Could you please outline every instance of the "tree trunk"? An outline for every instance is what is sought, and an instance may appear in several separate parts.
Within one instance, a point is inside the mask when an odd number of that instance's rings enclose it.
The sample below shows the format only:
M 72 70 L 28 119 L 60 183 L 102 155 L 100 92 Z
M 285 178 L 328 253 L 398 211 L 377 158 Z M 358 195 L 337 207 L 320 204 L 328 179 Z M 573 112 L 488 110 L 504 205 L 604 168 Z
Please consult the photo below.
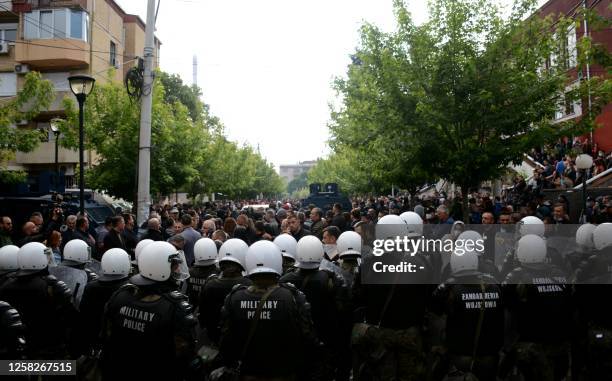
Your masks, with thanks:
M 466 184 L 461 184 L 460 187 L 461 187 L 462 201 L 462 207 L 463 221 L 466 225 L 470 223 L 469 218 L 469 186 Z

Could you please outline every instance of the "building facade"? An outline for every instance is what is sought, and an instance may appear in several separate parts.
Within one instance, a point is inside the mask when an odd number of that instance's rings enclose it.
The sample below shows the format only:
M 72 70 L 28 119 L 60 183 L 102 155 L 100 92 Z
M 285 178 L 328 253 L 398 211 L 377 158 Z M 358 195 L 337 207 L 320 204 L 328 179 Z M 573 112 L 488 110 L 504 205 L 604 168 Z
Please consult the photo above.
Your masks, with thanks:
M 55 137 L 50 128 L 50 120 L 63 115 L 62 101 L 66 97 L 74 98 L 69 88 L 68 77 L 77 74 L 86 74 L 95 78 L 97 83 L 112 81 L 122 82 L 125 74 L 131 67 L 136 66 L 143 53 L 145 33 L 145 24 L 138 16 L 125 13 L 119 5 L 112 0 L 15 0 L 0 2 L 0 99 L 16 95 L 23 83 L 24 75 L 31 70 L 40 72 L 43 78 L 52 82 L 55 92 L 55 99 L 49 110 L 38 115 L 34 120 L 21 122 L 17 128 L 29 128 L 42 130 L 46 136 L 35 151 L 27 153 L 18 152 L 14 161 L 9 163 L 8 170 L 24 170 L 28 172 L 28 191 L 37 192 L 52 177 L 55 170 Z M 77 186 L 74 174 L 78 168 L 78 151 L 59 147 L 58 160 L 67 187 Z M 85 164 L 90 165 L 96 161 L 95 152 L 88 151 L 85 155 Z M 156 39 L 155 66 L 159 65 L 160 40 Z
M 297 164 L 291 165 L 280 165 L 279 172 L 280 176 L 284 178 L 288 183 L 294 179 L 300 176 L 301 174 L 306 172 L 316 164 L 316 161 L 304 161 Z
M 605 69 L 598 65 L 592 65 L 581 70 L 577 67 L 578 61 L 577 41 L 584 36 L 590 36 L 595 44 L 600 44 L 609 51 L 612 49 L 612 30 L 608 28 L 599 30 L 593 28 L 587 23 L 581 22 L 568 27 L 566 41 L 562 42 L 567 50 L 564 64 L 572 81 L 565 87 L 569 91 L 572 87 L 577 85 L 581 78 L 587 79 L 596 76 L 606 76 Z M 608 19 L 612 18 L 612 9 L 609 1 L 595 0 L 548 0 L 536 13 L 541 17 L 550 17 L 557 18 L 560 14 L 569 17 L 575 17 L 585 9 L 591 9 L 600 16 Z M 599 149 L 607 153 L 612 151 L 612 104 L 608 104 L 597 117 L 596 121 L 601 127 L 593 131 L 592 142 L 598 145 Z M 555 116 L 555 120 L 559 122 L 580 117 L 589 112 L 589 99 L 576 102 L 567 101 L 560 106 Z M 559 57 L 550 57 L 548 65 L 557 63 Z

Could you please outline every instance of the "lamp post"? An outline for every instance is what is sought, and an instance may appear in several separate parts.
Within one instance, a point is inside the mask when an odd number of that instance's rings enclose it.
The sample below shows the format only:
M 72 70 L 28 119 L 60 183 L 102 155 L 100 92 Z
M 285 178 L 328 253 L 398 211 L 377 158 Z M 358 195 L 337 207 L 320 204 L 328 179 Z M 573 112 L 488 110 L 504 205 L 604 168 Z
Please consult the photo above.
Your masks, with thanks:
M 90 93 L 93 88 L 96 79 L 86 75 L 75 75 L 68 78 L 68 79 L 72 93 L 75 95 L 79 104 L 79 186 L 80 206 L 79 210 L 82 216 L 84 216 L 84 140 L 83 117 L 83 109 L 86 98 Z
M 52 119 L 50 122 L 50 128 L 54 135 L 55 139 L 55 169 L 54 184 L 54 188 L 55 192 L 59 192 L 59 169 L 58 156 L 59 136 L 60 132 L 57 119 Z
M 584 223 L 586 223 L 586 213 L 587 185 L 586 180 L 588 170 L 593 166 L 593 160 L 591 156 L 587 154 L 580 154 L 576 159 L 576 168 L 582 172 L 582 184 L 583 206 L 583 213 Z

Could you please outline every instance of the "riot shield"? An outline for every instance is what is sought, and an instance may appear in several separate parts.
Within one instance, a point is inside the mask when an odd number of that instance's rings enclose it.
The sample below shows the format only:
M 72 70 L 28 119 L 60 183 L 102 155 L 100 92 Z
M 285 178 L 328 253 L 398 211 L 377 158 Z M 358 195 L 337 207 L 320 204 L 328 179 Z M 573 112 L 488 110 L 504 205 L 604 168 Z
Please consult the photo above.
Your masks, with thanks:
M 93 259 L 85 266 L 97 274 L 101 274 L 101 262 L 95 259 Z
M 78 309 L 88 278 L 87 273 L 83 270 L 61 265 L 59 266 L 49 267 L 49 273 L 54 276 L 59 280 L 64 282 L 72 290 L 72 301 L 76 308 Z
M 495 255 L 494 262 L 497 268 L 501 271 L 505 259 L 508 252 L 514 251 L 516 239 L 516 235 L 512 232 L 499 231 L 495 233 Z

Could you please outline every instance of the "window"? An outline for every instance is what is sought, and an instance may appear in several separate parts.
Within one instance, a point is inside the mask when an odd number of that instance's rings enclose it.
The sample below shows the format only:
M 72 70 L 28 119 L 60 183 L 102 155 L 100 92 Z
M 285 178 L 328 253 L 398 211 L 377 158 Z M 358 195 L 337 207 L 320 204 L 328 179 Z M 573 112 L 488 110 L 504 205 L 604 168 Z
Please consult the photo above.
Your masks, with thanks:
M 71 10 L 70 15 L 70 35 L 72 38 L 83 39 L 83 12 L 79 11 Z
M 37 10 L 30 12 L 24 13 L 24 39 L 56 39 L 70 38 L 88 41 L 88 14 L 84 11 L 63 9 L 62 8 L 50 10 Z
M 9 43 L 13 44 L 17 37 L 17 24 L 0 24 L 0 41 Z
M 574 68 L 577 64 L 577 59 L 576 36 L 576 30 L 574 24 L 567 30 L 567 36 L 565 46 L 566 64 L 566 68 Z
M 116 52 L 116 44 L 112 41 L 110 41 L 110 64 L 115 67 L 117 67 Z
M 567 87 L 564 95 L 555 113 L 555 121 L 565 120 L 581 116 L 582 114 L 582 105 L 580 99 L 574 100 L 570 96 L 570 91 L 576 86 L 575 84 Z
M 12 72 L 10 73 L 0 73 L 0 96 L 13 96 L 17 94 L 17 77 L 16 73 Z

